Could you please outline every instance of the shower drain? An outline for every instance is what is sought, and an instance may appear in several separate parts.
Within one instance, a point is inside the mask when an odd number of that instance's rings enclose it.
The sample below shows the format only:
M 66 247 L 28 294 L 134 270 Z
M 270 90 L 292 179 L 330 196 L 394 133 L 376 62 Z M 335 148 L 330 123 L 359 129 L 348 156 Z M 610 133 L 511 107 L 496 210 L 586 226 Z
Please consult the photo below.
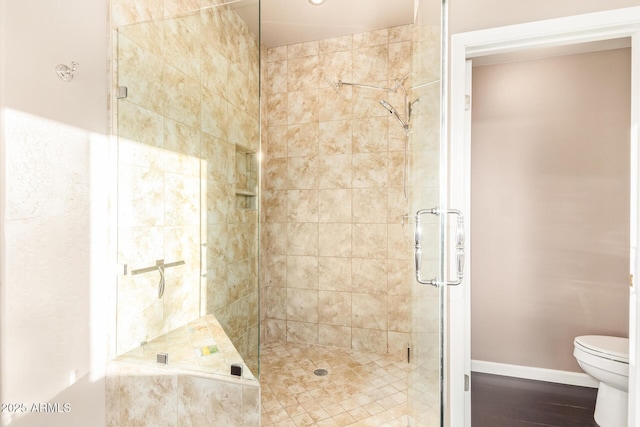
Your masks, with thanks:
M 319 376 L 326 376 L 328 373 L 329 372 L 325 369 L 317 369 L 314 371 L 314 375 Z

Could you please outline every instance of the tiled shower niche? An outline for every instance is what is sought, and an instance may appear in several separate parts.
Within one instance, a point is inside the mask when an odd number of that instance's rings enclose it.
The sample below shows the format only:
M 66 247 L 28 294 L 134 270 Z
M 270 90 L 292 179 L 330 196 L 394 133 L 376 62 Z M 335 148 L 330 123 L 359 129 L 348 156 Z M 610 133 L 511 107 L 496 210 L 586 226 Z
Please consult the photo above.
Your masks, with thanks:
M 242 209 L 257 210 L 258 177 L 258 161 L 257 154 L 242 146 L 236 145 L 235 193 L 236 197 L 236 209 Z

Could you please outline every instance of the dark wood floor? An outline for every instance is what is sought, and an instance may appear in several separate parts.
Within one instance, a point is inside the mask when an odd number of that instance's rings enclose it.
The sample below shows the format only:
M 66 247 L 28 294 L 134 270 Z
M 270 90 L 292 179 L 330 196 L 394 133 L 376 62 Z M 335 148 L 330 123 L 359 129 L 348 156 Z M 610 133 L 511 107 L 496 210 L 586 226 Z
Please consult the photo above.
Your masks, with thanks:
M 597 389 L 521 379 L 480 373 L 472 373 L 471 394 L 472 408 L 472 427 L 532 427 L 536 426 L 555 427 L 598 427 L 593 418 Z

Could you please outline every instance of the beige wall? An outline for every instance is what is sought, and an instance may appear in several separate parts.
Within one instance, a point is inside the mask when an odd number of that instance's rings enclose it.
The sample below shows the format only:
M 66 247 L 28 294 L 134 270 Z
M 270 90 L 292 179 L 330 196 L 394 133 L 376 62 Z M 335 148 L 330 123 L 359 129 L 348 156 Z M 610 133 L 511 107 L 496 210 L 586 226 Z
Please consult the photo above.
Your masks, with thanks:
M 383 352 L 406 349 L 409 338 L 410 283 L 405 277 L 410 265 L 410 226 L 403 227 L 401 216 L 407 213 L 408 206 L 402 195 L 402 170 L 404 135 L 400 126 L 378 102 L 384 98 L 402 112 L 402 94 L 343 86 L 338 92 L 330 84 L 339 80 L 389 87 L 411 71 L 412 25 L 337 38 L 268 49 L 266 71 L 267 120 L 263 125 L 263 254 L 266 296 L 262 306 L 266 313 L 266 338 Z
M 581 14 L 635 6 L 639 5 L 637 0 L 565 0 L 561 1 L 545 0 L 534 2 L 526 2 L 506 0 L 449 0 L 449 33 L 453 34 L 468 31 L 522 23 Z
M 107 48 L 106 2 L 26 0 L 18 2 L 0 1 L 0 174 L 0 284 L 2 303 L 0 310 L 0 377 L 1 403 L 25 403 L 27 411 L 2 411 L 0 424 L 13 426 L 60 425 L 75 427 L 104 425 L 104 367 L 106 356 L 105 293 L 113 284 L 108 261 L 107 208 L 108 173 L 105 169 L 107 150 L 106 68 Z M 73 82 L 65 83 L 55 76 L 54 67 L 61 62 L 69 65 L 72 60 L 80 64 Z M 57 402 L 71 404 L 71 413 L 31 412 L 31 404 Z
M 630 63 L 629 48 L 602 52 L 478 67 L 473 70 L 471 261 L 472 288 L 472 359 L 561 370 L 580 371 L 572 355 L 573 337 L 585 334 L 628 335 L 628 299 Z

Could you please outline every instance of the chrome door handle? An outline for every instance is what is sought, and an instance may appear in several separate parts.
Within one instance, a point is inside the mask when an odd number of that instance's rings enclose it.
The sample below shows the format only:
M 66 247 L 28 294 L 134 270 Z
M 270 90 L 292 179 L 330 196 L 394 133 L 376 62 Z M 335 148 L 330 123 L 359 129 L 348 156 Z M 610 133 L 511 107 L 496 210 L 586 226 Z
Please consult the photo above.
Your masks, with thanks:
M 438 283 L 436 279 L 432 279 L 426 280 L 421 277 L 422 236 L 421 215 L 428 214 L 438 215 L 439 212 L 437 208 L 427 209 L 418 210 L 415 217 L 415 223 L 414 236 L 415 244 L 414 251 L 416 280 L 419 284 L 427 284 L 437 286 Z
M 446 212 L 457 216 L 456 229 L 455 263 L 456 269 L 456 281 L 447 281 L 446 285 L 458 285 L 462 283 L 464 276 L 465 252 L 465 237 L 464 218 L 461 211 L 455 209 L 451 209 Z
M 447 214 L 457 215 L 455 241 L 456 239 L 455 254 L 456 280 L 451 281 L 446 280 L 443 284 L 456 286 L 462 283 L 464 276 L 465 252 L 465 237 L 464 218 L 461 211 L 454 209 L 446 210 Z M 436 207 L 431 209 L 426 209 L 418 210 L 415 217 L 415 230 L 414 235 L 415 245 L 414 250 L 416 277 L 418 283 L 436 286 L 440 284 L 437 279 L 423 279 L 421 276 L 422 237 L 421 216 L 425 214 L 439 215 L 443 212 Z

